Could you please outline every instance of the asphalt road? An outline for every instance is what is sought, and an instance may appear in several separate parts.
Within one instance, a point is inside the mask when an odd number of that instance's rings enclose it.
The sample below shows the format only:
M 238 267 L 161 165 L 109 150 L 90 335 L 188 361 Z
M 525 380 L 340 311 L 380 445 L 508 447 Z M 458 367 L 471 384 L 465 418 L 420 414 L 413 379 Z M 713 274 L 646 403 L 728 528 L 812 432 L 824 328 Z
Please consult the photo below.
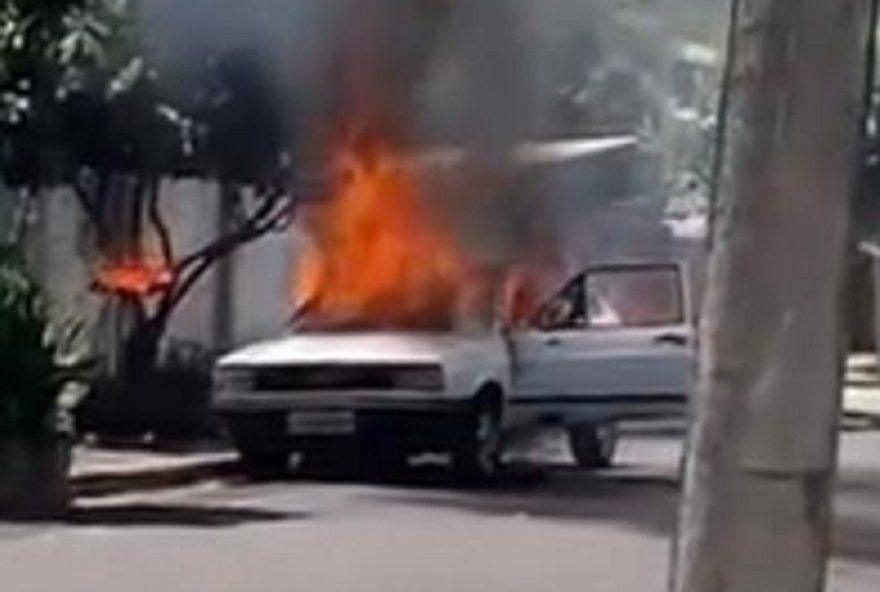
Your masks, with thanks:
M 544 472 L 527 463 L 517 465 L 498 487 L 487 490 L 467 490 L 452 484 L 441 466 L 421 466 L 394 483 L 366 483 L 342 477 L 320 479 L 290 476 L 260 483 L 240 477 L 204 481 L 191 486 L 79 500 L 67 523 L 39 525 L 0 525 L 0 589 L 4 592 L 343 592 L 425 592 L 548 591 L 635 592 L 663 590 L 677 501 L 676 468 L 681 443 L 676 435 L 630 434 L 620 449 L 620 466 L 603 473 L 584 474 L 567 465 L 567 454 L 558 440 L 547 441 L 533 459 L 555 465 Z M 841 592 L 873 592 L 880 589 L 880 432 L 848 432 L 843 440 L 841 477 L 836 498 L 838 519 L 830 590 Z

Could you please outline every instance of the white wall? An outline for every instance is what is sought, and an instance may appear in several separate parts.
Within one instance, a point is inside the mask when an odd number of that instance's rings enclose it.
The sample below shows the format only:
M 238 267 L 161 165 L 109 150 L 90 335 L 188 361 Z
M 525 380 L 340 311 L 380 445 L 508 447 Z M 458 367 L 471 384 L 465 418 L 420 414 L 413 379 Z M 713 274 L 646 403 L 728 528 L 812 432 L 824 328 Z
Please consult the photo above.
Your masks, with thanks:
M 89 290 L 90 278 L 85 228 L 79 205 L 68 190 L 59 190 L 46 194 L 42 221 L 31 228 L 30 247 L 33 263 L 49 291 L 58 314 L 67 318 L 80 318 L 98 329 L 105 340 L 113 333 L 112 318 L 102 311 L 103 300 Z M 286 233 L 264 237 L 233 255 L 233 317 L 231 324 L 233 344 L 239 344 L 280 333 L 289 314 L 288 278 L 293 244 Z M 192 181 L 167 182 L 163 187 L 162 208 L 174 239 L 175 252 L 181 257 L 216 237 L 218 193 L 215 185 Z M 172 319 L 169 338 L 200 343 L 214 349 L 213 311 L 216 291 L 214 274 L 209 272 L 190 294 Z

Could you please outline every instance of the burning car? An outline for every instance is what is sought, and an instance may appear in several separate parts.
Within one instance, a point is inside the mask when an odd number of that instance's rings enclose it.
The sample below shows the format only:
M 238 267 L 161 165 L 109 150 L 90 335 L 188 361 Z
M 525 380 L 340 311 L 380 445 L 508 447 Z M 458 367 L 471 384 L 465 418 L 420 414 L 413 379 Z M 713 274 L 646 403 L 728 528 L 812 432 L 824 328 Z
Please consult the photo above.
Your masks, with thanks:
M 457 469 L 469 477 L 488 478 L 498 470 L 505 436 L 521 428 L 560 424 L 568 430 L 574 455 L 581 467 L 592 468 L 611 464 L 616 440 L 615 422 L 628 418 L 644 418 L 681 414 L 686 402 L 692 358 L 681 268 L 675 265 L 623 264 L 589 269 L 578 275 L 553 299 L 544 306 L 529 326 L 476 333 L 412 331 L 376 332 L 299 332 L 284 338 L 247 347 L 222 359 L 218 364 L 215 405 L 224 415 L 244 461 L 259 466 L 285 465 L 292 451 L 315 452 L 343 438 L 358 438 L 369 461 L 379 466 L 402 462 L 409 451 L 448 450 Z M 650 297 L 632 294 L 645 281 L 655 285 Z
M 222 357 L 216 368 L 215 408 L 226 418 L 231 435 L 244 461 L 251 466 L 276 467 L 285 465 L 294 450 L 315 458 L 341 441 L 355 441 L 371 467 L 400 466 L 411 451 L 449 451 L 455 468 L 464 475 L 485 480 L 498 470 L 506 438 L 520 429 L 555 424 L 567 428 L 576 460 L 584 468 L 611 464 L 619 419 L 682 413 L 688 392 L 692 358 L 688 303 L 682 267 L 672 264 L 632 262 L 590 267 L 571 278 L 554 297 L 541 302 L 533 277 L 549 271 L 547 261 L 523 270 L 492 268 L 472 259 L 457 243 L 443 216 L 427 206 L 413 168 L 381 141 L 339 151 L 331 197 L 305 216 L 314 240 L 300 265 L 293 290 L 298 310 L 294 332 L 280 339 L 256 344 Z

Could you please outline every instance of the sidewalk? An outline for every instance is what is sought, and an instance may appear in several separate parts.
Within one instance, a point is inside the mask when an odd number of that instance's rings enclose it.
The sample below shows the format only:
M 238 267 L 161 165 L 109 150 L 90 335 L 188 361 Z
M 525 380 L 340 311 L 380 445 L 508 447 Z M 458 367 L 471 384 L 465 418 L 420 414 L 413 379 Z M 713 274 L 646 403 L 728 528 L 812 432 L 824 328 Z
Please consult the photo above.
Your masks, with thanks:
M 210 476 L 226 474 L 232 470 L 237 458 L 234 452 L 219 450 L 204 450 L 194 449 L 177 452 L 161 452 L 149 450 L 96 448 L 83 445 L 75 448 L 70 475 L 75 494 L 81 496 L 95 496 L 106 495 L 129 489 L 148 489 L 187 484 Z
M 872 353 L 866 354 L 856 354 L 849 357 L 844 385 L 844 412 L 849 415 L 862 416 L 880 422 L 880 374 L 878 370 L 877 357 Z

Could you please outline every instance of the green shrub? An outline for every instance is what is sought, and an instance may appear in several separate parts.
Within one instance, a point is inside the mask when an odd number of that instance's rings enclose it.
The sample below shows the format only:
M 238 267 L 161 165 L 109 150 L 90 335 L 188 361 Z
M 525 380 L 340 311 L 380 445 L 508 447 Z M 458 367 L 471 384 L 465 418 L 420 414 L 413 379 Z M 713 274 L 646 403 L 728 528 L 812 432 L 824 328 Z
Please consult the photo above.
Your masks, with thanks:
M 79 332 L 79 327 L 70 324 L 60 325 L 52 322 L 48 303 L 44 290 L 26 273 L 12 252 L 2 251 L 0 255 L 0 437 L 38 437 L 54 434 L 62 425 L 58 402 L 64 385 L 81 375 L 81 367 L 66 357 Z

